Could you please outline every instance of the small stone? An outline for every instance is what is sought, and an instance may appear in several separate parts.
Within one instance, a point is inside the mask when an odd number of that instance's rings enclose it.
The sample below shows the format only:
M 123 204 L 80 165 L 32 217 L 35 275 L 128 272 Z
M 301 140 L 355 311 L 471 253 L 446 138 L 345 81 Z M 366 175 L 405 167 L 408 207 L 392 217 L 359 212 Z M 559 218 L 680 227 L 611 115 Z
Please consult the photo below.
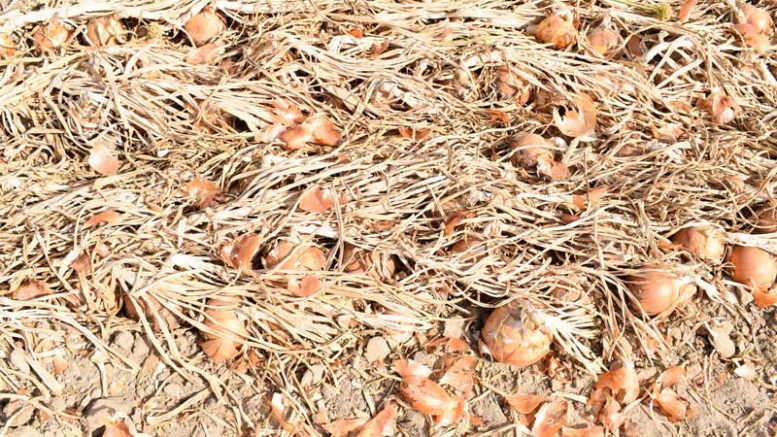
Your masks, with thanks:
M 182 397 L 184 391 L 183 387 L 179 384 L 175 383 L 172 383 L 165 386 L 163 390 L 165 394 L 166 394 L 172 398 L 177 399 Z
M 128 351 L 132 350 L 134 342 L 134 337 L 132 333 L 125 331 L 120 331 L 114 335 L 113 342 L 116 346 L 123 350 Z
M 382 361 L 390 354 L 391 350 L 389 346 L 387 341 L 382 337 L 372 337 L 369 341 L 366 347 L 365 356 L 368 362 L 373 363 L 373 362 Z

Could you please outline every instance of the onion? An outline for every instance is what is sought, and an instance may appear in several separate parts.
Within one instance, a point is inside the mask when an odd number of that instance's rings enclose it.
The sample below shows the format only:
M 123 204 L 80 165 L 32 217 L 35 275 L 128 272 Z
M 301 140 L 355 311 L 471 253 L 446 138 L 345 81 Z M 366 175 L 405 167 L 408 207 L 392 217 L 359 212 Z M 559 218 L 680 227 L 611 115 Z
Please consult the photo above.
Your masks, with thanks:
M 589 135 L 595 132 L 597 121 L 597 110 L 591 97 L 587 94 L 583 93 L 578 93 L 570 102 L 575 106 L 576 110 L 567 110 L 562 118 L 558 111 L 554 111 L 554 120 L 555 124 L 564 135 L 576 138 Z
M 541 21 L 537 27 L 535 37 L 542 43 L 549 44 L 558 49 L 563 49 L 574 43 L 577 37 L 577 30 L 573 25 L 570 19 L 565 19 L 557 15 L 550 15 Z
M 507 304 L 495 309 L 486 320 L 482 332 L 482 339 L 493 357 L 498 361 L 503 363 L 521 366 L 527 366 L 537 362 L 550 352 L 550 346 L 553 339 L 552 335 L 543 328 L 537 320 L 526 311 L 514 304 Z
M 68 41 L 72 33 L 72 31 L 61 22 L 58 18 L 54 18 L 52 21 L 38 27 L 36 31 L 33 35 L 33 39 L 40 53 L 44 53 L 56 48 L 64 46 Z
M 692 254 L 702 259 L 716 263 L 722 262 L 725 253 L 726 233 L 720 228 L 713 226 L 696 226 L 684 228 L 672 236 L 672 241 L 679 245 Z
M 209 205 L 220 192 L 219 186 L 208 180 L 201 178 L 195 178 L 186 184 L 184 191 L 189 198 L 197 203 L 200 208 L 203 208 Z
M 777 206 L 767 206 L 761 208 L 756 211 L 756 216 L 754 233 L 773 233 L 777 232 Z
M 109 176 L 114 174 L 119 170 L 121 163 L 115 155 L 115 150 L 101 142 L 99 142 L 92 147 L 88 160 L 88 164 L 99 174 L 105 176 Z
M 643 310 L 650 315 L 655 315 L 671 312 L 676 306 L 682 302 L 682 297 L 685 292 L 683 283 L 672 274 L 655 266 L 647 265 L 641 268 L 639 273 L 630 279 L 628 286 L 634 294 Z
M 766 52 L 770 45 L 769 37 L 761 33 L 756 26 L 746 22 L 747 23 L 740 23 L 733 26 L 734 31 L 741 37 L 747 47 L 749 47 L 758 54 L 763 54 Z
M 5 59 L 13 57 L 16 53 L 16 43 L 11 35 L 6 33 L 0 33 L 0 59 Z
M 531 97 L 531 85 L 526 82 L 509 67 L 500 67 L 496 72 L 496 87 L 497 91 L 502 98 L 511 100 L 520 105 L 525 105 Z
M 245 274 L 249 275 L 253 273 L 253 259 L 261 247 L 262 237 L 258 234 L 254 233 L 250 233 L 235 239 L 232 243 L 226 244 L 221 247 L 219 252 L 220 256 L 225 263 L 232 268 L 239 269 Z
M 745 21 L 756 29 L 760 33 L 767 35 L 773 35 L 773 27 L 774 25 L 769 13 L 765 10 L 746 3 L 742 5 L 741 9 L 745 17 Z
M 739 109 L 734 99 L 719 92 L 716 92 L 711 94 L 708 98 L 702 101 L 701 104 L 709 113 L 713 121 L 717 124 L 727 124 L 734 120 L 738 114 Z
M 269 269 L 274 269 L 300 271 L 320 271 L 325 270 L 327 262 L 326 254 L 319 248 L 310 246 L 298 245 L 286 240 L 280 240 L 264 259 L 265 266 Z M 282 281 L 291 294 L 301 297 L 309 296 L 321 290 L 321 284 L 317 275 L 302 275 L 290 273 L 286 281 Z
M 621 41 L 620 35 L 610 29 L 604 28 L 596 28 L 588 34 L 588 42 L 592 51 L 598 55 L 606 57 L 615 49 L 620 45 Z
M 549 166 L 554 162 L 553 144 L 539 135 L 535 134 L 525 134 L 509 140 L 509 144 L 512 149 L 516 151 L 512 158 L 514 164 L 525 168 L 529 168 Z
M 91 19 L 87 25 L 86 33 L 87 41 L 91 46 L 112 46 L 124 42 L 124 35 L 126 30 L 122 22 L 117 18 L 112 16 Z
M 237 315 L 235 309 L 230 307 L 231 301 L 220 299 L 216 300 L 212 299 L 208 302 L 213 308 L 207 310 L 204 325 L 215 333 L 203 332 L 204 341 L 201 346 L 206 355 L 217 363 L 224 362 L 234 357 L 239 354 L 240 348 L 248 334 L 245 324 Z
M 184 26 L 185 31 L 187 32 L 197 46 L 203 45 L 217 37 L 226 30 L 226 22 L 224 17 L 210 7 L 207 7 L 199 13 L 188 20 Z
M 777 276 L 777 261 L 773 255 L 762 249 L 755 247 L 736 246 L 732 251 L 728 260 L 733 266 L 731 273 L 732 279 L 738 282 L 752 287 L 758 290 L 766 290 L 774 283 Z
M 335 204 L 335 196 L 331 189 L 327 188 L 322 188 L 318 185 L 314 185 L 303 193 L 300 197 L 299 208 L 305 212 L 320 213 L 330 210 Z M 341 204 L 347 200 L 340 196 L 339 203 Z

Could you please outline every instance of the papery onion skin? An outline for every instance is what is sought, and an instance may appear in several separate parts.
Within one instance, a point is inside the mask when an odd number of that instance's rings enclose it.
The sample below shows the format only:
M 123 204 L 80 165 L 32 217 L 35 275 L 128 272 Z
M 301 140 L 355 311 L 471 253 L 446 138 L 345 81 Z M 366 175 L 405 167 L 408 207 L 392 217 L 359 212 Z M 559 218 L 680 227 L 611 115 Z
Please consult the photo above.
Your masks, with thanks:
M 672 241 L 699 258 L 716 263 L 721 262 L 724 258 L 726 246 L 726 234 L 722 229 L 712 226 L 695 226 L 684 228 L 672 236 Z
M 548 164 L 552 163 L 554 159 L 553 144 L 541 136 L 536 134 L 523 134 L 509 140 L 509 145 L 515 152 L 512 159 L 514 164 L 526 168 L 531 168 L 541 164 Z
M 538 40 L 546 44 L 550 44 L 557 49 L 563 49 L 569 46 L 575 42 L 578 33 L 574 26 L 567 20 L 557 15 L 550 15 L 541 21 L 537 27 L 535 35 Z
M 0 59 L 5 59 L 12 58 L 16 53 L 17 49 L 17 45 L 13 38 L 10 34 L 4 33 L 0 33 Z
M 520 366 L 527 366 L 537 362 L 550 352 L 550 346 L 554 337 L 542 327 L 540 323 L 526 311 L 516 305 L 507 304 L 495 309 L 487 318 L 482 331 L 482 338 L 494 359 L 502 363 Z
M 770 45 L 769 37 L 760 32 L 757 27 L 749 23 L 740 23 L 733 26 L 734 31 L 739 34 L 747 47 L 749 47 L 758 54 L 763 54 L 766 52 Z
M 680 286 L 677 278 L 670 273 L 657 267 L 648 265 L 641 268 L 639 273 L 630 279 L 628 285 L 638 300 L 643 310 L 649 315 L 657 315 L 672 310 L 678 303 L 680 299 Z
M 204 325 L 214 333 L 203 331 L 202 335 L 205 340 L 201 345 L 203 350 L 213 361 L 218 363 L 227 361 L 238 355 L 248 333 L 244 323 L 238 316 L 234 307 L 234 302 L 230 299 L 211 299 L 207 302 L 211 308 L 207 309 Z
M 210 8 L 206 8 L 188 20 L 184 28 L 197 46 L 203 45 L 222 34 L 226 29 L 226 22 L 223 16 Z
M 497 91 L 502 98 L 510 99 L 519 105 L 525 105 L 529 100 L 531 96 L 531 86 L 527 83 L 509 67 L 500 67 L 496 72 L 496 85 Z
M 752 287 L 759 290 L 763 290 L 767 289 L 774 283 L 777 276 L 777 258 L 765 250 L 756 247 L 736 246 L 732 251 L 728 260 L 733 266 L 731 273 L 732 279 L 738 282 Z

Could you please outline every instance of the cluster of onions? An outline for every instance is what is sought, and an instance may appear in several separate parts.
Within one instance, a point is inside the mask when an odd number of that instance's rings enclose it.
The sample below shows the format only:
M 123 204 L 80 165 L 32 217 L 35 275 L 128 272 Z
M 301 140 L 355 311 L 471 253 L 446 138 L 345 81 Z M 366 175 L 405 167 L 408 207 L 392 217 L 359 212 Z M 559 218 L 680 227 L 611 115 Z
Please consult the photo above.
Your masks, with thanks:
M 484 343 L 493 358 L 502 363 L 520 366 L 526 366 L 536 363 L 550 352 L 550 346 L 553 340 L 552 334 L 543 326 L 541 322 L 527 310 L 514 303 L 499 306 L 489 315 L 484 324 L 481 335 Z
M 436 424 L 442 427 L 451 425 L 462 419 L 467 413 L 467 402 L 464 396 L 451 396 L 441 385 L 429 378 L 432 372 L 428 367 L 411 360 L 400 360 L 395 363 L 396 370 L 402 377 L 400 392 L 403 398 L 410 404 L 412 408 L 424 414 L 432 416 Z
M 204 45 L 216 38 L 226 31 L 226 22 L 225 18 L 211 7 L 206 7 L 200 12 L 192 17 L 185 23 L 184 28 L 187 33 L 191 38 L 195 45 L 200 46 Z
M 201 344 L 204 353 L 215 362 L 219 363 L 227 361 L 238 355 L 248 333 L 244 322 L 237 314 L 236 308 L 237 301 L 232 299 L 218 298 L 213 298 L 208 301 L 209 308 L 205 313 L 205 320 L 204 325 L 213 332 L 203 331 L 204 340 Z
M 68 43 L 73 32 L 71 28 L 63 23 L 60 19 L 56 17 L 47 23 L 40 25 L 33 34 L 33 39 L 38 50 L 42 54 L 47 52 L 64 46 Z
M 691 226 L 682 229 L 672 236 L 672 241 L 679 246 L 702 260 L 716 264 L 722 262 L 725 255 L 726 245 L 726 233 L 720 227 L 709 225 L 704 226 Z
M 295 296 L 306 297 L 318 292 L 321 288 L 321 281 L 316 274 L 303 274 L 299 272 L 318 272 L 326 269 L 327 257 L 323 250 L 317 247 L 304 244 L 296 244 L 287 240 L 279 240 L 264 258 L 264 265 L 269 269 L 275 269 L 289 271 L 284 280 L 275 282 L 286 287 L 287 291 Z
M 739 111 L 739 107 L 733 98 L 719 92 L 713 92 L 708 98 L 701 101 L 699 105 L 708 112 L 713 122 L 717 124 L 724 125 L 733 121 L 738 115 Z
M 104 17 L 100 17 L 89 20 L 86 30 L 86 35 L 87 43 L 94 47 L 107 46 L 112 46 L 123 43 L 125 40 L 126 29 L 121 20 L 114 16 L 108 16 Z
M 496 70 L 496 89 L 501 98 L 511 100 L 521 106 L 527 104 L 532 94 L 532 87 L 527 81 L 522 78 L 514 67 L 503 66 Z
M 557 162 L 554 158 L 553 144 L 539 135 L 535 134 L 525 134 L 514 137 L 509 140 L 509 145 L 515 152 L 512 158 L 514 165 L 529 169 L 536 169 L 538 174 L 549 177 L 554 180 L 564 179 L 569 176 L 569 169 L 563 163 Z
M 547 17 L 540 22 L 537 27 L 535 33 L 537 40 L 543 43 L 549 44 L 558 49 L 563 49 L 571 45 L 577 40 L 578 32 L 576 23 L 571 13 L 567 12 L 562 15 L 554 14 Z
M 638 273 L 630 278 L 628 285 L 638 301 L 640 308 L 649 315 L 655 315 L 668 316 L 674 309 L 688 301 L 696 293 L 696 287 L 690 280 L 678 278 L 670 272 L 655 265 L 645 265 L 640 268 Z
M 0 59 L 7 59 L 13 57 L 16 53 L 17 49 L 16 47 L 16 43 L 11 34 L 5 33 L 0 33 Z
M 593 53 L 603 57 L 607 57 L 613 53 L 621 44 L 622 40 L 619 34 L 609 28 L 599 27 L 588 33 L 587 38 L 590 49 Z
M 739 35 L 746 46 L 749 47 L 758 54 L 764 54 L 770 46 L 770 37 L 773 33 L 773 22 L 768 12 L 760 8 L 745 3 L 741 5 L 741 12 L 745 20 L 733 26 L 733 30 Z

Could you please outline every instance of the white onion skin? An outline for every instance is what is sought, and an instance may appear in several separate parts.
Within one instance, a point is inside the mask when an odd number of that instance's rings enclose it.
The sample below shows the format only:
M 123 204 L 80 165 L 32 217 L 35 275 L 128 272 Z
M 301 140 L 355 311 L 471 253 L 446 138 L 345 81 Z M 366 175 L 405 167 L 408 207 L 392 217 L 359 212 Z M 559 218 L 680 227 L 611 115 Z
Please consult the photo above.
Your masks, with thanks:
M 756 247 L 736 246 L 732 251 L 728 260 L 733 266 L 731 273 L 731 278 L 735 281 L 752 287 L 759 290 L 769 289 L 777 277 L 777 258 L 765 250 Z
M 536 363 L 549 353 L 553 338 L 551 334 L 544 329 L 540 323 L 519 307 L 507 304 L 497 308 L 489 315 L 484 325 L 481 335 L 484 342 L 495 360 L 507 364 L 522 366 L 526 366 Z

